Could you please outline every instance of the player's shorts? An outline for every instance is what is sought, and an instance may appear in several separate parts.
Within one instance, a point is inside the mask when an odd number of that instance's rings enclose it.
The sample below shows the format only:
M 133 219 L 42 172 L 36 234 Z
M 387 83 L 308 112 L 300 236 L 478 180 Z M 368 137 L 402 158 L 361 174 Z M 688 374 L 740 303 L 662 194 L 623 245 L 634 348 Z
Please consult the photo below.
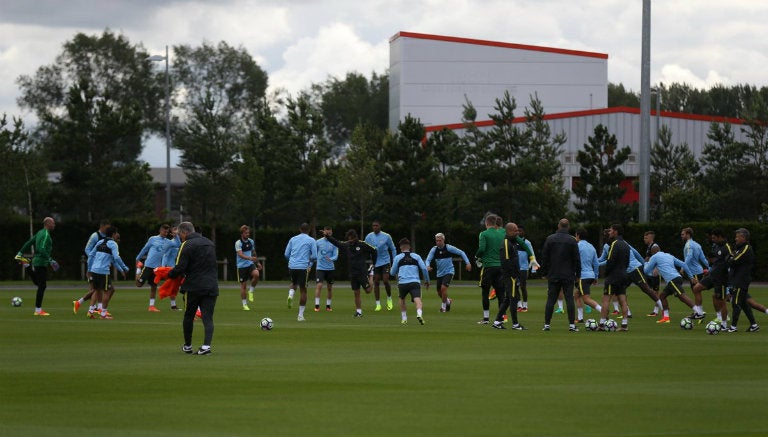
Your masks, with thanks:
M 370 289 L 370 285 L 367 273 L 358 273 L 350 276 L 350 284 L 352 289 L 355 290 L 364 289 L 366 291 Z
M 606 295 L 626 295 L 626 282 L 622 281 L 621 283 L 617 284 L 605 284 L 603 294 Z
M 699 282 L 704 288 L 704 290 L 708 290 L 714 288 L 721 287 L 719 288 L 724 288 L 728 278 L 722 278 L 714 277 L 710 274 L 700 279 Z
M 436 278 L 436 290 L 439 294 L 442 286 L 449 287 L 453 276 L 453 274 L 446 274 L 446 275 L 439 277 Z
M 237 270 L 238 278 L 239 282 L 245 282 L 251 280 L 251 276 L 253 271 L 256 270 L 256 266 L 252 263 L 250 266 L 242 268 L 238 268 Z
M 309 273 L 306 269 L 290 269 L 289 272 L 291 280 L 291 283 L 299 287 L 306 287 L 308 281 Z
M 529 271 L 527 270 L 528 269 L 524 270 L 521 269 L 519 273 L 518 282 L 520 285 L 524 285 L 528 282 L 527 281 L 529 275 Z
M 647 284 L 647 279 L 640 267 L 634 269 L 627 274 L 627 278 L 630 283 L 633 283 L 639 287 L 643 284 Z
M 659 291 L 660 283 L 660 277 L 651 275 L 650 276 L 646 276 L 646 279 L 648 284 L 651 289 L 657 292 Z
M 578 279 L 575 283 L 575 288 L 581 296 L 590 295 L 591 290 L 591 286 L 594 281 L 594 278 L 586 278 L 582 279 Z
M 486 287 L 490 288 L 491 287 L 501 289 L 503 286 L 501 279 L 502 275 L 501 267 L 497 266 L 491 267 L 486 267 L 484 266 L 481 271 L 480 286 L 484 288 Z
M 154 268 L 145 266 L 141 269 L 141 273 L 137 282 L 137 286 L 141 287 L 146 283 L 151 285 L 155 285 L 154 280 L 155 277 L 154 272 Z
M 391 265 L 390 263 L 386 263 L 386 264 L 376 267 L 375 267 L 373 271 L 374 275 L 379 275 L 384 276 L 384 274 L 389 274 L 391 269 Z
M 412 299 L 417 298 L 421 298 L 421 285 L 417 282 L 413 282 L 415 283 L 398 284 L 399 296 L 400 299 L 404 299 L 409 293 Z
M 666 286 L 662 292 L 665 296 L 671 296 L 669 295 L 679 296 L 684 293 L 683 286 L 683 278 L 679 276 L 672 280 L 673 281 L 668 282 Z
M 701 281 L 703 274 L 696 274 L 691 277 L 686 278 L 688 279 L 691 286 L 693 286 L 693 279 L 694 277 L 697 281 Z
M 326 282 L 329 284 L 334 284 L 335 275 L 333 270 L 316 270 L 316 282 L 319 283 Z
M 110 274 L 100 274 L 91 272 L 92 282 L 94 290 L 106 290 L 108 286 L 110 286 Z

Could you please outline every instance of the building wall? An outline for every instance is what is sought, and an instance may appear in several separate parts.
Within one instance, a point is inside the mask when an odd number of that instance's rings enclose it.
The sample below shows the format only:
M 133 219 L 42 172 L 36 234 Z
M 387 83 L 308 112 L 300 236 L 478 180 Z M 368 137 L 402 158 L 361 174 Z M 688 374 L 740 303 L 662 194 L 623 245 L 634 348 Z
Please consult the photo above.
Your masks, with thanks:
M 461 38 L 400 32 L 390 40 L 390 128 L 394 130 L 407 114 L 417 118 L 426 126 L 454 123 L 461 120 L 463 106 L 468 99 L 477 109 L 478 119 L 484 119 L 493 112 L 494 102 L 508 91 L 521 109 L 528 105 L 532 95 L 536 94 L 549 114 L 607 107 L 607 54 Z

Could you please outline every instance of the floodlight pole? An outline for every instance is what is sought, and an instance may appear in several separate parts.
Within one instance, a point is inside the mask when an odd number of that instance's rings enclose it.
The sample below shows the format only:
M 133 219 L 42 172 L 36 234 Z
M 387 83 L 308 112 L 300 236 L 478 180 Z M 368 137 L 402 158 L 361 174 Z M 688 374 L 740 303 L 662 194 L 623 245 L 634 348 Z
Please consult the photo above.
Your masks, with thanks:
M 650 80 L 650 32 L 651 0 L 643 0 L 642 19 L 641 79 L 640 119 L 640 158 L 639 181 L 639 223 L 647 223 L 649 219 L 650 183 Z
M 167 44 L 165 50 L 165 56 L 154 55 L 149 57 L 148 60 L 153 61 L 165 60 L 165 105 L 164 109 L 165 115 L 165 129 L 166 151 L 166 181 L 165 185 L 166 197 L 166 217 L 169 218 L 171 213 L 171 183 L 170 160 L 171 139 L 170 132 L 170 87 L 169 64 L 169 49 Z

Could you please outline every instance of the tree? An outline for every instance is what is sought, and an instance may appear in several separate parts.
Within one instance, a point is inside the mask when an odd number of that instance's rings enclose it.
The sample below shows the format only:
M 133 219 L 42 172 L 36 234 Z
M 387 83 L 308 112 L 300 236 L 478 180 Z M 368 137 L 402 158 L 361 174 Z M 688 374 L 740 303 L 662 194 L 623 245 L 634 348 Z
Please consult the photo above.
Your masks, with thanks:
M 453 221 L 461 221 L 463 217 L 462 211 L 472 211 L 469 205 L 467 193 L 470 186 L 462 177 L 462 169 L 467 157 L 467 150 L 462 144 L 460 137 L 452 130 L 445 128 L 431 134 L 427 139 L 429 146 L 433 151 L 437 166 L 437 174 L 444 189 L 437 194 L 436 211 L 437 217 L 433 221 L 434 225 L 444 226 Z
M 255 113 L 262 104 L 267 84 L 267 75 L 256 63 L 244 48 L 233 48 L 223 41 L 215 46 L 205 43 L 199 47 L 193 48 L 185 45 L 174 47 L 174 74 L 177 85 L 176 94 L 181 115 L 177 121 L 175 144 L 181 151 L 181 165 L 188 177 L 188 185 L 185 191 L 185 202 L 189 210 L 212 227 L 212 241 L 216 238 L 217 223 L 230 218 L 239 218 L 243 215 L 232 210 L 236 195 L 260 189 L 260 169 L 256 167 L 251 157 L 243 157 L 250 126 L 256 118 Z M 258 206 L 259 196 L 249 197 L 249 211 L 253 212 Z
M 609 133 L 607 128 L 599 123 L 594 129 L 594 135 L 588 138 L 588 143 L 577 154 L 577 160 L 580 164 L 579 179 L 574 185 L 573 192 L 580 200 L 574 203 L 581 219 L 590 223 L 626 222 L 630 220 L 630 209 L 628 205 L 621 204 L 620 200 L 626 190 L 619 185 L 625 180 L 625 175 L 620 166 L 628 160 L 631 149 L 627 146 L 619 149 L 616 136 Z
M 384 132 L 388 125 L 388 98 L 389 94 L 388 74 L 378 75 L 373 72 L 369 80 L 359 73 L 349 72 L 344 79 L 332 78 L 321 84 L 313 84 L 312 91 L 318 97 L 328 137 L 337 151 L 342 150 L 345 145 L 349 143 L 353 130 L 360 125 L 373 126 Z
M 419 120 L 407 116 L 400 124 L 397 131 L 386 136 L 382 147 L 381 164 L 381 181 L 383 192 L 383 216 L 393 222 L 408 225 L 412 244 L 416 246 L 416 228 L 420 222 L 435 213 L 435 201 L 442 188 L 437 172 L 437 164 L 429 142 L 424 142 L 425 129 Z
M 640 99 L 638 94 L 634 93 L 630 90 L 625 89 L 624 84 L 617 84 L 609 83 L 607 88 L 608 92 L 608 107 L 626 106 L 627 107 L 640 107 Z
M 752 201 L 753 193 L 744 188 L 745 184 L 749 184 L 746 165 L 743 158 L 746 153 L 746 145 L 736 141 L 730 123 L 720 124 L 712 122 L 707 137 L 713 142 L 705 144 L 699 161 L 702 169 L 700 184 L 706 190 L 707 196 L 701 200 L 707 201 L 707 206 L 713 219 L 733 219 L 747 217 L 746 208 Z M 722 205 L 738 205 L 733 208 L 723 208 Z
M 651 148 L 651 172 L 650 185 L 651 191 L 654 195 L 651 200 L 651 208 L 654 215 L 658 218 L 673 219 L 700 209 L 704 206 L 699 196 L 693 194 L 698 191 L 696 179 L 699 171 L 699 166 L 687 143 L 671 144 L 672 131 L 666 126 L 662 126 L 659 132 L 658 138 Z
M 337 194 L 338 202 L 345 206 L 344 211 L 348 211 L 351 216 L 359 218 L 360 228 L 360 235 L 364 235 L 364 228 L 366 221 L 374 210 L 380 205 L 380 201 L 383 191 L 378 177 L 377 166 L 377 156 L 380 152 L 383 142 L 384 132 L 377 127 L 366 124 L 360 124 L 354 130 L 351 136 L 349 146 L 343 159 L 339 174 L 339 189 Z
M 40 67 L 33 77 L 23 75 L 17 80 L 22 93 L 18 102 L 21 107 L 33 110 L 40 122 L 33 136 L 50 164 L 50 170 L 61 172 L 60 183 L 55 186 L 50 206 L 67 217 L 93 221 L 101 217 L 143 217 L 151 208 L 152 188 L 148 165 L 138 162 L 144 132 L 156 123 L 159 97 L 162 89 L 154 77 L 146 53 L 141 46 L 134 46 L 124 37 L 105 31 L 101 36 L 90 36 L 80 33 L 64 44 L 63 52 L 58 55 L 54 64 Z

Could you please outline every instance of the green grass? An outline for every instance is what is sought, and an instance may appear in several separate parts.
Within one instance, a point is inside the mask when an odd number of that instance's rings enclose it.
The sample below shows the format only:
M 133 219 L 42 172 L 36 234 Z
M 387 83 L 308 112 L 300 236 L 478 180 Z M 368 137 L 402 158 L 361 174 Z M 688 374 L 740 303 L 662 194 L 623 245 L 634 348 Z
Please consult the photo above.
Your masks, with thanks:
M 146 313 L 147 291 L 121 282 L 111 308 L 113 321 L 88 320 L 83 310 L 75 317 L 70 301 L 82 293 L 82 288 L 54 284 L 46 294 L 45 307 L 52 317 L 33 318 L 34 290 L 0 288 L 0 408 L 0 436 L 364 436 L 689 436 L 755 436 L 768 434 L 764 415 L 768 401 L 768 332 L 708 335 L 699 324 L 691 332 L 678 329 L 677 322 L 687 311 L 678 301 L 673 302 L 673 324 L 661 326 L 643 315 L 652 305 L 637 289 L 630 290 L 630 303 L 635 313 L 628 333 L 568 333 L 566 317 L 555 315 L 552 332 L 542 332 L 544 289 L 540 282 L 531 287 L 530 312 L 519 315 L 528 332 L 498 331 L 475 323 L 481 316 L 479 289 L 471 285 L 451 287 L 455 303 L 452 312 L 440 315 L 433 289 L 425 293 L 425 327 L 416 324 L 413 304 L 409 305 L 410 325 L 400 326 L 399 311 L 373 313 L 373 296 L 364 296 L 365 317 L 354 320 L 352 296 L 347 283 L 337 283 L 333 313 L 314 313 L 310 304 L 304 324 L 296 321 L 296 310 L 285 307 L 285 287 L 260 287 L 250 313 L 240 310 L 239 292 L 227 283 L 217 304 L 213 355 L 199 357 L 182 354 L 181 313 L 171 313 L 163 300 L 160 313 Z M 273 332 L 261 332 L 257 322 L 265 315 L 276 320 Z M 10 297 L 18 295 L 25 299 L 22 308 L 11 308 Z M 197 322 L 193 346 L 201 344 L 202 326 Z M 763 302 L 766 289 L 755 287 L 752 294 Z M 766 322 L 766 315 L 757 315 L 759 322 Z M 711 312 L 708 294 L 704 306 Z

